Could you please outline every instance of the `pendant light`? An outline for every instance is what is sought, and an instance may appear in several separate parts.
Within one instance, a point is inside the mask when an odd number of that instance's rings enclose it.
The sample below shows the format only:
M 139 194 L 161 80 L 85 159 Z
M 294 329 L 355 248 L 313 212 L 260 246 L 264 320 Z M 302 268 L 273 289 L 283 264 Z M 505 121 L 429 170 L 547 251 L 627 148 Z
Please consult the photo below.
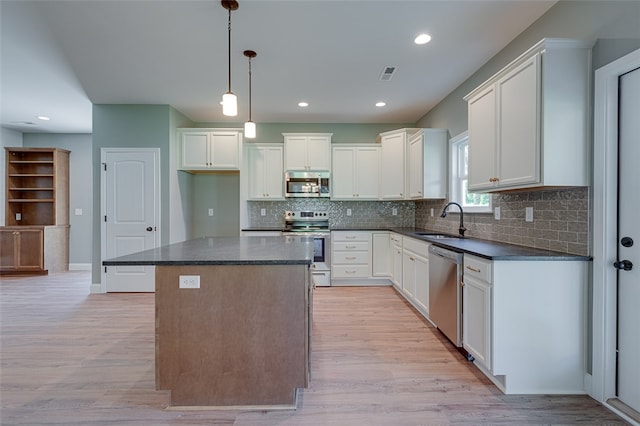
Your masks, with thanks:
M 237 96 L 231 92 L 231 10 L 237 10 L 239 6 L 238 2 L 234 0 L 222 0 L 221 3 L 224 8 L 228 10 L 228 92 L 224 94 L 222 100 L 223 114 L 227 116 L 237 116 Z
M 252 78 L 251 59 L 257 56 L 256 52 L 252 50 L 246 50 L 242 53 L 248 58 L 249 66 L 249 116 L 248 120 L 244 125 L 244 136 L 247 138 L 256 138 L 256 124 L 252 121 L 251 117 L 252 101 Z

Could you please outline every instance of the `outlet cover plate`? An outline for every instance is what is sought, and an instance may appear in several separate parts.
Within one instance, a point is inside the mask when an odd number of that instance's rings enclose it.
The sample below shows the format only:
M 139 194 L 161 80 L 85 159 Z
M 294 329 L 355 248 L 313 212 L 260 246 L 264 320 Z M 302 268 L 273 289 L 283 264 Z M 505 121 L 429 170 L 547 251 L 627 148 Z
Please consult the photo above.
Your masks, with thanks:
M 200 276 L 198 275 L 180 275 L 179 278 L 179 288 L 184 289 L 199 289 L 200 287 Z
M 500 220 L 501 216 L 501 214 L 500 207 L 495 207 L 494 210 L 494 219 L 496 220 Z

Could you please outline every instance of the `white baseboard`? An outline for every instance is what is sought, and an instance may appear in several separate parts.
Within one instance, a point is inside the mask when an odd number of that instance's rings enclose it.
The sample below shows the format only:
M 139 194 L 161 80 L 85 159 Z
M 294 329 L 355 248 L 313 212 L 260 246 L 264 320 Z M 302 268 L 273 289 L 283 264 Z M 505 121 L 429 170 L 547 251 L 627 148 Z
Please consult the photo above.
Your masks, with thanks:
M 90 293 L 93 294 L 101 294 L 105 293 L 102 288 L 102 287 L 101 283 L 92 283 L 90 289 Z
M 69 266 L 69 270 L 80 271 L 91 271 L 92 269 L 92 264 L 90 263 L 70 263 Z

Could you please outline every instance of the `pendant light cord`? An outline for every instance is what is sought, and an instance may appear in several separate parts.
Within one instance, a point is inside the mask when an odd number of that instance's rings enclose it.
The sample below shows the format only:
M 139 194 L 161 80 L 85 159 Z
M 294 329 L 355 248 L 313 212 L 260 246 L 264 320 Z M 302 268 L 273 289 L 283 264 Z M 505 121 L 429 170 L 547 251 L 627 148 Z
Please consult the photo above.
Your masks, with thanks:
M 229 8 L 228 13 L 228 83 L 229 87 L 228 92 L 231 93 L 231 8 Z
M 252 80 L 251 57 L 249 57 L 249 121 L 251 121 L 252 101 Z

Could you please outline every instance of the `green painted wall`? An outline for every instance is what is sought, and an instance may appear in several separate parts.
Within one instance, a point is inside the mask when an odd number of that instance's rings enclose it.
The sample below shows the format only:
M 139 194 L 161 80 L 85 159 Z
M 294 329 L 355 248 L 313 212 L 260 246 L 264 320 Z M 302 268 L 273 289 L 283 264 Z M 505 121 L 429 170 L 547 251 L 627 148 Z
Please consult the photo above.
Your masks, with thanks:
M 171 107 L 167 105 L 93 105 L 93 112 L 93 191 L 96 195 L 93 200 L 93 254 L 92 283 L 100 282 L 101 236 L 100 188 L 101 170 L 100 164 L 101 148 L 121 147 L 160 148 L 161 228 L 161 244 L 167 244 L 169 240 L 169 212 L 170 203 L 168 191 L 169 183 L 170 112 Z
M 388 124 L 389 123 L 377 124 L 339 123 L 261 123 L 257 122 L 257 138 L 251 142 L 262 143 L 279 143 L 283 142 L 283 138 L 282 133 L 333 133 L 332 139 L 332 143 L 374 143 L 378 134 L 387 131 L 407 127 L 414 127 L 414 123 Z M 236 128 L 242 128 L 244 123 L 198 123 L 197 127 Z

